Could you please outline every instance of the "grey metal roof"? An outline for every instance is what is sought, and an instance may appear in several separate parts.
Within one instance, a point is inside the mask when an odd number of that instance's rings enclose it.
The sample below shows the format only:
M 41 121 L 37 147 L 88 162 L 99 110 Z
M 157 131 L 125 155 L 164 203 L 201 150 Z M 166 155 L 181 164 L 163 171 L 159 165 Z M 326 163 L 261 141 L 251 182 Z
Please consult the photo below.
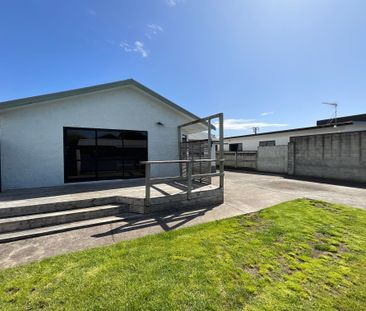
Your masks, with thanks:
M 269 132 L 265 132 L 254 134 L 250 134 L 234 136 L 224 137 L 226 139 L 239 138 L 246 137 L 250 137 L 266 135 L 272 134 L 285 133 L 293 132 L 298 131 L 302 131 L 314 129 L 326 128 L 330 127 L 334 127 L 334 125 L 329 124 L 325 125 L 316 126 L 308 127 L 298 128 L 283 130 Z M 355 124 L 355 122 L 351 121 L 347 121 L 349 122 L 345 122 L 337 124 L 337 126 L 343 126 Z
M 352 115 L 341 117 L 340 117 L 329 119 L 318 120 L 317 123 L 318 126 L 323 125 L 333 124 L 337 123 L 341 123 L 351 121 L 360 121 L 362 122 L 366 121 L 366 114 L 358 114 L 356 115 Z
M 132 79 L 127 79 L 120 81 L 86 87 L 70 90 L 59 92 L 36 96 L 0 102 L 0 111 L 14 108 L 23 106 L 27 106 L 35 103 L 39 103 L 74 96 L 110 89 L 123 86 L 133 86 L 145 92 L 161 101 L 172 108 L 179 111 L 188 116 L 194 119 L 199 119 L 199 117 L 190 112 L 157 93 L 147 87 L 136 81 Z

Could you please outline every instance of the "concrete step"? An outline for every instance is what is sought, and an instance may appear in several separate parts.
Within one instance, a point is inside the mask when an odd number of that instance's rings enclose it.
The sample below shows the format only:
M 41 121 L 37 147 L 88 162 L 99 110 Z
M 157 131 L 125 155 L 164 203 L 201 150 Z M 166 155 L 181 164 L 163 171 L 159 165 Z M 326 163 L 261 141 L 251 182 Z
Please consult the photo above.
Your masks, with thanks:
M 130 213 L 121 213 L 116 215 L 81 221 L 51 226 L 38 228 L 7 233 L 0 233 L 0 243 L 4 243 L 31 238 L 35 237 L 48 235 L 68 231 L 85 228 L 113 223 L 120 222 L 126 222 L 137 218 L 141 218 L 144 216 L 140 214 Z
M 105 205 L 109 204 L 113 204 L 117 202 L 117 196 L 109 196 L 111 197 L 90 198 L 86 199 L 74 200 L 58 201 L 47 203 L 30 204 L 28 205 L 26 201 L 22 204 L 17 205 L 13 206 L 0 207 L 0 218 L 5 218 L 21 216 L 37 214 L 53 212 L 75 209 L 88 207 Z
M 0 233 L 12 232 L 16 231 L 33 229 L 36 228 L 49 226 L 80 221 L 90 219 L 116 215 L 129 210 L 128 206 L 123 204 L 111 204 L 113 205 L 108 205 L 89 207 L 77 209 L 58 211 L 59 212 L 44 213 L 0 219 Z

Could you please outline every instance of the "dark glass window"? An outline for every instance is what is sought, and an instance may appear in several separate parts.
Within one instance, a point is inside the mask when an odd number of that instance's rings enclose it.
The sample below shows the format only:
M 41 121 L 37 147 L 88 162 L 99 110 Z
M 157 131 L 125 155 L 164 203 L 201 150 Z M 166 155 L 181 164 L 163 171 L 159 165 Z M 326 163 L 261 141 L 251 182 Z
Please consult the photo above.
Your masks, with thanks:
M 71 128 L 64 128 L 64 136 L 65 182 L 96 180 L 119 178 L 129 178 L 144 177 L 144 168 L 139 162 L 147 160 L 147 132 L 143 131 L 115 130 L 93 129 Z
M 97 133 L 98 151 L 97 155 L 99 159 L 118 159 L 122 156 L 123 140 L 123 135 L 122 131 L 110 131 L 98 130 Z
M 236 143 L 234 144 L 229 144 L 229 151 L 242 151 L 242 143 Z
M 97 160 L 97 169 L 98 177 L 99 179 L 118 178 L 124 178 L 124 161 L 120 159 L 113 159 L 111 160 Z
M 267 141 L 261 141 L 259 142 L 259 146 L 275 146 L 275 140 L 271 140 Z
M 139 163 L 147 158 L 147 132 L 139 131 L 125 131 L 123 138 L 123 146 L 124 172 L 126 178 L 135 178 L 144 176 L 144 167 Z
M 67 145 L 66 154 L 71 158 L 69 159 L 74 159 L 79 161 L 84 160 L 93 159 L 95 155 L 95 151 L 96 141 L 95 132 L 87 130 L 69 130 L 66 139 L 66 147 Z

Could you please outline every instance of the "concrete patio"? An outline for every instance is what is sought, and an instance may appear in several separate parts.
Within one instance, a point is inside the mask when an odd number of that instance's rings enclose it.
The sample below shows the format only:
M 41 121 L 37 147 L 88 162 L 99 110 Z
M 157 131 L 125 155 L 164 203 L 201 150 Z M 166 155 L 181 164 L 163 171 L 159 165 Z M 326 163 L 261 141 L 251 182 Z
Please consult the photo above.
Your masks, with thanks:
M 132 199 L 143 200 L 145 197 L 145 186 L 143 178 L 142 179 L 126 180 L 94 182 L 89 183 L 71 184 L 56 187 L 13 190 L 0 193 L 0 218 L 5 210 L 9 208 L 18 208 L 28 206 L 35 208 L 38 206 L 44 206 L 50 204 L 59 204 L 80 201 L 84 201 L 83 206 L 88 206 L 93 205 L 93 201 L 98 200 L 102 203 L 108 204 L 111 203 L 111 198 L 118 197 L 123 197 Z M 186 185 L 182 183 L 166 183 L 164 184 L 158 184 L 151 187 L 151 199 L 157 198 L 170 197 L 186 192 Z M 193 183 L 193 192 L 207 191 L 218 188 L 216 186 L 197 183 Z
M 126 220 L 134 219 L 141 214 L 174 209 L 187 209 L 199 206 L 211 206 L 221 204 L 223 200 L 223 190 L 214 185 L 201 183 L 193 181 L 189 187 L 190 191 L 187 190 L 187 183 L 178 181 L 150 185 L 148 203 L 146 199 L 146 189 L 143 180 L 134 180 L 130 181 L 115 181 L 84 184 L 78 184 L 47 188 L 30 189 L 11 191 L 0 194 L 0 243 L 4 243 L 43 235 L 47 235 L 65 231 Z
M 359 208 L 366 209 L 366 189 L 345 184 L 341 185 L 287 178 L 279 175 L 271 175 L 243 172 L 226 172 L 225 183 L 225 203 L 215 207 L 201 206 L 191 210 L 179 211 L 161 212 L 150 215 L 138 215 L 134 218 L 120 219 L 108 224 L 95 225 L 79 229 L 18 241 L 0 244 L 0 267 L 10 267 L 16 265 L 87 248 L 111 244 L 119 241 L 131 239 L 147 235 L 225 218 L 253 212 L 285 201 L 303 197 L 350 205 Z M 6 202 L 5 197 L 2 203 Z

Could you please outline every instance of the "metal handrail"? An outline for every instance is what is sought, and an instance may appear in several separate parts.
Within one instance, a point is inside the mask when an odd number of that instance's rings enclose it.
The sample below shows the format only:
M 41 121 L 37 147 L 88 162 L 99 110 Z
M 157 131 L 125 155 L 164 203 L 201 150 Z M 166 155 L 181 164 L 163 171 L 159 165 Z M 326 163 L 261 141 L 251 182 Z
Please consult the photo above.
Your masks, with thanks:
M 223 164 L 225 160 L 223 159 L 215 160 L 217 159 L 194 159 L 190 160 L 175 160 L 143 161 L 139 162 L 145 165 L 145 205 L 150 207 L 151 195 L 151 186 L 152 184 L 168 182 L 173 181 L 180 181 L 187 180 L 187 199 L 191 199 L 192 187 L 192 180 L 195 178 L 209 177 L 220 176 L 220 188 L 223 188 L 224 180 L 224 166 Z M 180 176 L 162 177 L 157 177 L 151 178 L 151 165 L 158 164 L 171 164 L 174 163 L 187 163 L 187 176 L 179 175 Z M 217 160 L 220 164 L 220 173 L 208 173 L 198 174 L 192 175 L 193 163 L 198 162 L 216 162 Z
M 181 163 L 198 162 L 211 162 L 218 161 L 215 159 L 194 159 L 190 160 L 162 160 L 144 161 L 139 162 L 142 164 L 162 164 L 177 163 Z M 224 160 L 223 158 L 222 160 Z

